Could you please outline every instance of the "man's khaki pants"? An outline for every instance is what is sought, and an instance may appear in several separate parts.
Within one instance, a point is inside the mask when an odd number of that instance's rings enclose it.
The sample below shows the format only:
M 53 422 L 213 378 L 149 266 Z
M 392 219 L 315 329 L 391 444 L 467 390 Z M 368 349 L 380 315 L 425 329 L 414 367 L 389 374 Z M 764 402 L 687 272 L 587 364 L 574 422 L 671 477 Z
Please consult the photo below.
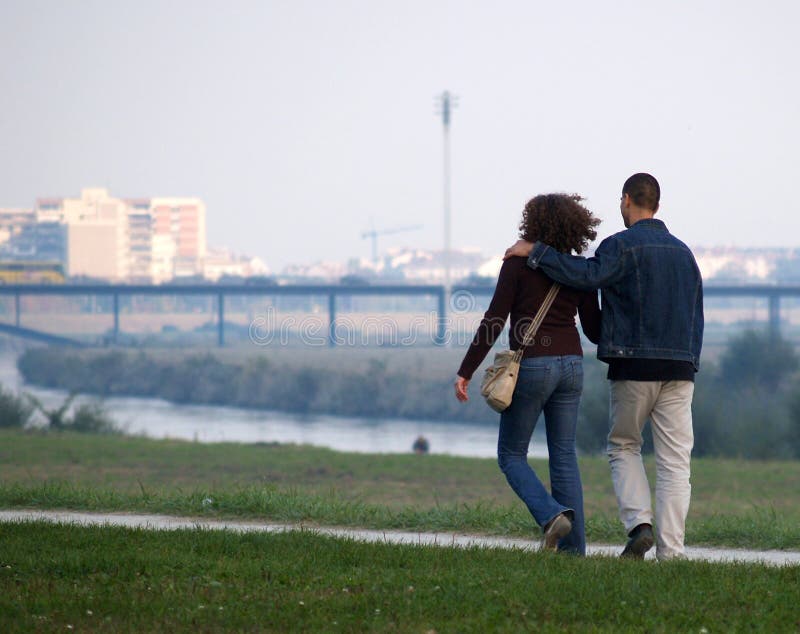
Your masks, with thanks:
M 683 556 L 684 549 L 685 523 L 690 501 L 690 456 L 693 445 L 691 406 L 695 383 L 688 381 L 611 381 L 610 398 L 610 428 L 607 449 L 621 519 L 628 533 L 641 523 L 653 524 L 650 490 L 641 455 L 642 431 L 647 419 L 651 420 L 657 471 L 656 476 L 656 511 L 657 559 L 666 559 Z

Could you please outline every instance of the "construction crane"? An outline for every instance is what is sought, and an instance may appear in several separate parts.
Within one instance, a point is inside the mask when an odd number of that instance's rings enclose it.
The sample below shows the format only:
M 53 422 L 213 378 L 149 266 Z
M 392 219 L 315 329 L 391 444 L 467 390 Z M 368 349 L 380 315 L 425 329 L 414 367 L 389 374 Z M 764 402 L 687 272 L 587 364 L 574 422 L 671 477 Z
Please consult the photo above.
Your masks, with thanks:
M 361 236 L 362 239 L 371 238 L 372 261 L 376 263 L 378 258 L 377 253 L 377 237 L 380 235 L 387 235 L 410 231 L 418 230 L 422 228 L 422 225 L 415 225 L 413 226 L 398 227 L 394 228 L 381 230 L 377 230 L 373 227 L 371 230 L 363 232 Z

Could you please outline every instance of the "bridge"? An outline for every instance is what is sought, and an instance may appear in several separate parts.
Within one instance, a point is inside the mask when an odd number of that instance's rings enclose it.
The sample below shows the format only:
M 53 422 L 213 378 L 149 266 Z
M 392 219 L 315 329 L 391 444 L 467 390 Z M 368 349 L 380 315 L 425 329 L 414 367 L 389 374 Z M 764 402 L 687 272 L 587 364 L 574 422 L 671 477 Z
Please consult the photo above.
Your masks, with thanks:
M 446 289 L 439 285 L 216 285 L 212 284 L 162 285 L 89 284 L 61 285 L 0 285 L 0 297 L 14 297 L 14 324 L 5 326 L 2 330 L 6 334 L 56 343 L 68 342 L 73 345 L 83 345 L 76 341 L 55 336 L 21 327 L 21 299 L 26 296 L 110 296 L 112 300 L 113 325 L 111 339 L 115 342 L 119 339 L 120 327 L 120 298 L 124 296 L 204 296 L 216 298 L 217 326 L 217 342 L 220 347 L 225 345 L 225 314 L 226 296 L 289 296 L 302 297 L 327 296 L 329 324 L 328 337 L 331 346 L 335 345 L 335 332 L 337 305 L 337 298 L 344 296 L 402 296 L 421 297 L 430 296 L 435 303 L 437 330 L 435 337 L 436 343 L 442 343 L 445 338 Z
M 447 291 L 443 285 L 227 285 L 201 284 L 169 285 L 85 284 L 47 285 L 24 284 L 20 285 L 0 285 L 0 297 L 12 297 L 14 301 L 14 324 L 0 324 L 0 333 L 63 345 L 84 345 L 74 340 L 21 326 L 21 298 L 28 296 L 111 296 L 113 317 L 112 342 L 118 341 L 120 330 L 120 298 L 126 296 L 205 296 L 216 298 L 217 326 L 217 342 L 220 347 L 225 345 L 225 298 L 232 296 L 293 296 L 297 297 L 326 296 L 328 305 L 328 339 L 331 346 L 336 345 L 335 331 L 337 311 L 337 298 L 349 296 L 387 296 L 430 297 L 435 304 L 436 333 L 434 342 L 441 345 L 445 341 L 447 317 Z M 800 297 L 800 285 L 705 285 L 704 297 L 751 297 L 768 299 L 768 323 L 771 334 L 776 337 L 780 331 L 780 300 L 785 297 Z M 492 296 L 495 286 L 453 285 L 451 293 L 469 293 L 475 296 Z

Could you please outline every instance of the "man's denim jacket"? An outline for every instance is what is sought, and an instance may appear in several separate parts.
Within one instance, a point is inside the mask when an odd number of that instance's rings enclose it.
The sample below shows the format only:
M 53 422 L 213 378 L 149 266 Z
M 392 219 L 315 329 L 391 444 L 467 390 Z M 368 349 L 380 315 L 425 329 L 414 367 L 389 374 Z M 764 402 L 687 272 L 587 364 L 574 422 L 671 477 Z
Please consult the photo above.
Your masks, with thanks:
M 597 351 L 598 358 L 605 360 L 631 358 L 667 359 L 689 361 L 698 369 L 704 327 L 702 281 L 695 259 L 687 246 L 669 233 L 664 223 L 655 219 L 645 219 L 637 222 L 631 227 L 604 240 L 591 258 L 563 254 L 543 243 L 535 243 L 528 260 L 530 268 L 540 268 L 554 281 L 583 290 L 601 289 L 602 311 L 600 342 Z

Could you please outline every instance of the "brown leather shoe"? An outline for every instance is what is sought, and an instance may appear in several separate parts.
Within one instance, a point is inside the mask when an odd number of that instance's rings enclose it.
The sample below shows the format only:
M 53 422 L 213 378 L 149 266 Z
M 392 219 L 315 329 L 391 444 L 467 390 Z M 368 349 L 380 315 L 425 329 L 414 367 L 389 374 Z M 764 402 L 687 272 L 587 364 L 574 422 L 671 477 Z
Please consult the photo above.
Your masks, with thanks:
M 569 518 L 563 512 L 552 519 L 544 528 L 544 535 L 541 544 L 541 549 L 544 550 L 556 551 L 558 548 L 558 542 L 564 537 L 570 533 L 572 529 L 572 524 Z

